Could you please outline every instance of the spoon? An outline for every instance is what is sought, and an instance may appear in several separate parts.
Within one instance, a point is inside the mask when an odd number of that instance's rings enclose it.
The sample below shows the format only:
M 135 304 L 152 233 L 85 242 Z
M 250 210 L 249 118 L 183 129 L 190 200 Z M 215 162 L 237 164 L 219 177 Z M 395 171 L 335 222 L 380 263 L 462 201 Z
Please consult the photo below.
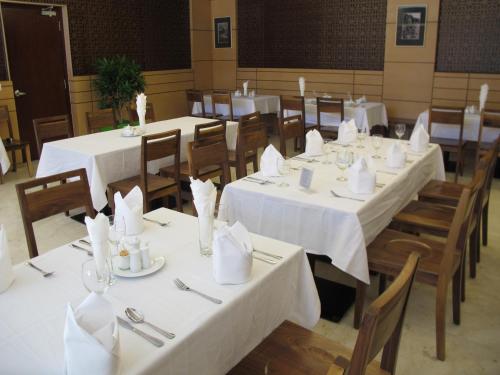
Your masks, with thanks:
M 146 221 L 158 224 L 159 225 L 162 227 L 166 227 L 170 225 L 170 222 L 162 222 L 155 220 L 144 217 L 143 219 Z
M 144 315 L 143 317 L 142 313 L 135 309 L 130 307 L 125 308 L 125 313 L 130 320 L 135 323 L 139 323 L 139 324 L 143 323 L 150 327 L 156 331 L 169 339 L 171 339 L 175 338 L 175 334 L 165 331 L 158 327 L 144 320 Z

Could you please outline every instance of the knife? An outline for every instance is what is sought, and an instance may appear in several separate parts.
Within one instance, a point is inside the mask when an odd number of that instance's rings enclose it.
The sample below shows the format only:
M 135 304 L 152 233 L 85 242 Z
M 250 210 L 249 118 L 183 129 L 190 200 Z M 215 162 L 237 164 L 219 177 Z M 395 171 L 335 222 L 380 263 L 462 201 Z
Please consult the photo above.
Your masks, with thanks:
M 163 341 L 144 332 L 143 331 L 136 328 L 130 324 L 130 323 L 123 319 L 117 316 L 118 323 L 123 327 L 133 332 L 142 337 L 154 345 L 158 347 L 162 347 L 165 343 Z

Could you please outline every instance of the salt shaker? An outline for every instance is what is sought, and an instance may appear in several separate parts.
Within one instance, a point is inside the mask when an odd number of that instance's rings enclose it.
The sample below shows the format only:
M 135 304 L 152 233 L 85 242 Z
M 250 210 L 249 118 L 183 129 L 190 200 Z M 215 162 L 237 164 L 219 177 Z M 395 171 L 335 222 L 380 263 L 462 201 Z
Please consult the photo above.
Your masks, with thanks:
M 140 250 L 141 254 L 142 266 L 145 270 L 151 266 L 151 263 L 149 251 L 149 242 L 147 241 L 142 241 L 144 242 L 141 242 Z
M 141 255 L 140 251 L 134 250 L 133 250 L 129 252 L 130 256 L 130 270 L 132 273 L 136 273 L 141 271 L 142 270 L 142 266 Z

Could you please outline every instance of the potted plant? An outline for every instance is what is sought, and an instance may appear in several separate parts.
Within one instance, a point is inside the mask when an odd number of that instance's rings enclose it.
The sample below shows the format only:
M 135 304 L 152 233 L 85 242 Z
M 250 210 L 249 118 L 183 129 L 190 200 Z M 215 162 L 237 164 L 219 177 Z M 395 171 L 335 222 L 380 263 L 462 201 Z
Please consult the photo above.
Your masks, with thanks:
M 122 112 L 124 105 L 128 104 L 134 98 L 136 94 L 144 91 L 145 85 L 145 81 L 141 71 L 140 66 L 131 59 L 125 56 L 114 56 L 110 57 L 99 58 L 96 63 L 96 69 L 97 77 L 94 81 L 94 86 L 98 93 L 100 98 L 100 108 L 112 108 L 119 125 L 125 122 L 122 117 Z

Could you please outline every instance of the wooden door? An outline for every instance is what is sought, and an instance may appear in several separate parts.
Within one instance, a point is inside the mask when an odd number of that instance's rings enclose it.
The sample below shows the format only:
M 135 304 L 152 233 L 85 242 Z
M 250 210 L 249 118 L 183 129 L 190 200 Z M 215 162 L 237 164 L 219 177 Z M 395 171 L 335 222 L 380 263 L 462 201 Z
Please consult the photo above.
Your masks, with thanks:
M 55 15 L 50 17 L 42 14 L 43 7 L 22 4 L 2 3 L 2 11 L 9 65 L 10 77 L 13 84 L 20 134 L 20 138 L 30 142 L 32 156 L 37 159 L 37 150 L 33 126 L 33 119 L 43 117 L 65 114 L 70 114 L 66 61 L 64 45 L 64 38 L 61 8 L 54 6 Z

